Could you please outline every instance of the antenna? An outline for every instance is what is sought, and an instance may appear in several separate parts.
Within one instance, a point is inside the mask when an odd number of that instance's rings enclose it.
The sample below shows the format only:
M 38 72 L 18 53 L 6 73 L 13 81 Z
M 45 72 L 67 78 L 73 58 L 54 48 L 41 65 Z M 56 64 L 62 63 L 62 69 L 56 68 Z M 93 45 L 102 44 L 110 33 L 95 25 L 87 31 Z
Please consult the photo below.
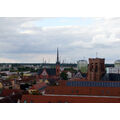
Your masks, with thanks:
M 96 52 L 96 58 L 98 58 L 98 52 Z

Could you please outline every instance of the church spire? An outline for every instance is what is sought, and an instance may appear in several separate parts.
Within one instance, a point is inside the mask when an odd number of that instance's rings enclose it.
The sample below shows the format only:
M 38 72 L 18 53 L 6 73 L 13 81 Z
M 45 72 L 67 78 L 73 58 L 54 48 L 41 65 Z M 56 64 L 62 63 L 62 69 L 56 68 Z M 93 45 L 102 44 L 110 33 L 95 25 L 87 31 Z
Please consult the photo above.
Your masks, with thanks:
M 59 60 L 59 51 L 57 47 L 57 63 Z
M 60 68 L 59 55 L 59 51 L 57 47 L 57 55 L 56 68 L 56 75 L 58 79 L 60 75 Z
M 55 63 L 60 64 L 59 59 L 59 51 L 57 47 L 57 62 Z

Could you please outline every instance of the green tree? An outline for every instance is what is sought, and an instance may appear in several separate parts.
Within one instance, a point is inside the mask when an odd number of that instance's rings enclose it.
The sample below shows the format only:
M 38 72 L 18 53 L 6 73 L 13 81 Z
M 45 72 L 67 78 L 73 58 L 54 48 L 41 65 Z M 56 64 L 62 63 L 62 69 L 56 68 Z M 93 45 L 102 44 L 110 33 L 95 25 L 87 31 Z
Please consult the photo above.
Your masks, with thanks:
M 20 74 L 21 79 L 22 78 L 23 78 L 24 73 L 22 71 Z
M 36 80 L 35 81 L 34 79 L 33 84 L 36 84 Z
M 64 80 L 68 80 L 68 75 L 64 72 L 62 72 L 60 76 L 62 80 L 63 79 Z

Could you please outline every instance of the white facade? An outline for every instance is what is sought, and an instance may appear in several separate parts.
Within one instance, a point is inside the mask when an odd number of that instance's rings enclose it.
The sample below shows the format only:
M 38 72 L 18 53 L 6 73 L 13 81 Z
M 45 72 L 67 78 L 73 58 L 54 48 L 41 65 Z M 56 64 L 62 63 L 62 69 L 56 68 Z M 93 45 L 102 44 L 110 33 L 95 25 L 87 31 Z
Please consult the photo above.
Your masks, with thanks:
M 108 67 L 110 68 L 106 68 L 106 72 L 109 73 L 120 74 L 120 68 L 114 67 Z
M 68 71 L 67 74 L 68 79 L 71 79 L 72 77 L 72 73 Z
M 116 60 L 114 63 L 114 67 L 110 67 L 106 68 L 106 71 L 107 73 L 120 74 L 120 60 Z

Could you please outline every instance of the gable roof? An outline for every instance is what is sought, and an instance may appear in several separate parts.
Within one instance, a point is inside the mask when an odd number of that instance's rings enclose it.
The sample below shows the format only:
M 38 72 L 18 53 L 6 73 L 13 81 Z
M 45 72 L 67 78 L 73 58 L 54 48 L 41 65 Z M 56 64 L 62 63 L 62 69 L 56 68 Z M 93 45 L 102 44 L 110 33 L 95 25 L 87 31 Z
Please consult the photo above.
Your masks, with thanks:
M 82 78 L 81 72 L 77 72 L 74 77 L 75 78 Z
M 48 75 L 52 76 L 56 75 L 56 69 L 54 68 L 46 68 L 42 69 L 39 69 L 38 74 L 39 76 L 43 71 L 45 69 Z

